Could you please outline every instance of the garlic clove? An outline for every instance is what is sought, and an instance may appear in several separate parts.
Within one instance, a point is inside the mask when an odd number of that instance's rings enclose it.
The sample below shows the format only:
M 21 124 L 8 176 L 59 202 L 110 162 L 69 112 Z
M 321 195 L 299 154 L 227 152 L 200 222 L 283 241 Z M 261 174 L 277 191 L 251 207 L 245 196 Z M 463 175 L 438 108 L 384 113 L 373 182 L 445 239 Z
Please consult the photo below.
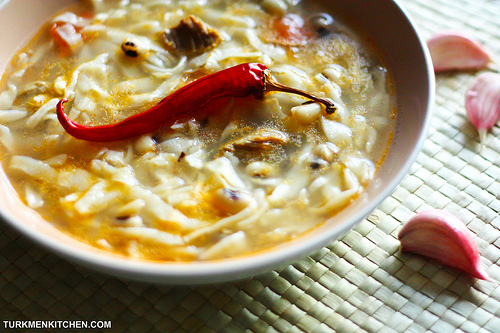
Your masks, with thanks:
M 457 268 L 469 274 L 474 277 L 485 280 L 489 279 L 488 275 L 481 265 L 478 250 L 472 233 L 461 220 L 450 213 L 440 210 L 426 210 L 418 213 L 405 224 L 399 233 L 398 237 L 401 243 L 401 250 L 405 252 L 410 252 L 428 257 L 438 261 L 446 265 Z
M 463 70 L 471 70 L 485 68 L 491 60 L 491 56 L 479 42 L 472 38 L 462 33 L 453 31 L 444 31 L 434 35 L 426 42 L 431 55 L 435 72 Z
M 488 72 L 486 72 L 475 77 L 470 87 L 467 89 L 465 97 L 465 106 L 468 118 L 478 131 L 480 136 L 481 144 L 484 144 L 486 134 L 500 119 L 500 74 Z

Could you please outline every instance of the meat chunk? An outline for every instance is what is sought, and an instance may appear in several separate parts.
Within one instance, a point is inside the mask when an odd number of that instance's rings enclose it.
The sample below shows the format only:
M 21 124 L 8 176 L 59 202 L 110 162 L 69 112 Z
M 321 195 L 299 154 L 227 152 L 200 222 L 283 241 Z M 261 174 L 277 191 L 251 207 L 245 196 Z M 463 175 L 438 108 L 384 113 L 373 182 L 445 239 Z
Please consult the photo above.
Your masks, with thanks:
M 286 155 L 284 147 L 290 140 L 287 134 L 281 131 L 273 129 L 262 129 L 227 143 L 221 148 L 220 153 L 228 152 L 239 158 L 244 163 L 249 163 L 257 161 L 267 161 L 273 163 L 278 163 L 285 159 Z
M 223 147 L 224 150 L 234 152 L 235 149 L 238 149 L 250 151 L 260 151 L 260 152 L 268 150 L 275 145 L 281 145 L 286 144 L 289 140 L 288 136 L 284 133 L 280 131 L 272 129 L 265 129 L 257 131 L 257 132 L 231 142 Z
M 201 54 L 214 48 L 222 41 L 221 35 L 214 29 L 210 27 L 200 19 L 197 17 L 190 15 L 179 22 L 179 24 L 172 28 L 165 30 L 162 34 L 165 44 L 169 50 L 175 53 L 191 56 Z

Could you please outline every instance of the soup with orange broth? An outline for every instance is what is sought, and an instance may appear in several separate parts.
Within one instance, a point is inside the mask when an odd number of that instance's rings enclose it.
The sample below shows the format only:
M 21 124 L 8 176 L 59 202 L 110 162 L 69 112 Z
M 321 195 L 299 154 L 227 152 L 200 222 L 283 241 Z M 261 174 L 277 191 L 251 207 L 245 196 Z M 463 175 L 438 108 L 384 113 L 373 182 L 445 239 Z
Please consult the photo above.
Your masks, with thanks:
M 3 168 L 23 201 L 58 228 L 78 239 L 101 249 L 136 258 L 166 261 L 212 260 L 249 254 L 284 243 L 314 228 L 347 206 L 371 182 L 388 149 L 395 126 L 395 102 L 389 74 L 374 50 L 359 36 L 328 13 L 306 1 L 278 0 L 249 1 L 205 0 L 131 1 L 88 1 L 53 18 L 26 47 L 14 57 L 2 80 L 0 99 L 0 155 Z M 270 68 L 276 81 L 333 100 L 337 110 L 329 115 L 323 106 L 296 95 L 278 92 L 266 94 L 263 99 L 234 98 L 215 101 L 192 116 L 138 137 L 107 143 L 79 140 L 66 133 L 56 117 L 56 106 L 61 99 L 67 98 L 66 113 L 71 119 L 86 125 L 110 124 L 147 110 L 166 96 L 198 78 L 247 62 L 261 63 Z

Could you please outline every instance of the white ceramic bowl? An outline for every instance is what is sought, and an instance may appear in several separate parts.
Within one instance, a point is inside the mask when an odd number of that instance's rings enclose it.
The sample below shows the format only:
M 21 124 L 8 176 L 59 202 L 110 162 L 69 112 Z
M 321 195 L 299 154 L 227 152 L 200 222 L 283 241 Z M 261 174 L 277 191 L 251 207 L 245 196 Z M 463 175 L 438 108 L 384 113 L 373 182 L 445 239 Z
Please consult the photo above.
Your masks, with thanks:
M 394 0 L 323 0 L 326 6 L 369 35 L 381 53 L 393 77 L 397 99 L 397 125 L 394 139 L 388 154 L 375 179 L 362 195 L 349 206 L 323 225 L 291 242 L 260 254 L 241 258 L 210 262 L 180 263 L 161 263 L 140 261 L 121 257 L 107 253 L 79 242 L 59 231 L 23 204 L 11 186 L 2 169 L 0 167 L 0 217 L 3 223 L 8 223 L 33 240 L 70 261 L 109 274 L 130 279 L 161 283 L 184 284 L 212 283 L 244 278 L 274 269 L 303 257 L 324 246 L 350 229 L 374 210 L 398 185 L 414 161 L 425 138 L 431 115 L 430 111 L 434 96 L 434 78 L 430 58 L 424 41 L 418 33 L 415 26 L 406 13 Z M 53 0 L 49 1 L 29 0 L 11 0 L 0 3 L 0 33 L 2 44 L 0 51 L 0 74 L 17 50 L 28 42 L 43 23 L 65 6 L 78 0 Z

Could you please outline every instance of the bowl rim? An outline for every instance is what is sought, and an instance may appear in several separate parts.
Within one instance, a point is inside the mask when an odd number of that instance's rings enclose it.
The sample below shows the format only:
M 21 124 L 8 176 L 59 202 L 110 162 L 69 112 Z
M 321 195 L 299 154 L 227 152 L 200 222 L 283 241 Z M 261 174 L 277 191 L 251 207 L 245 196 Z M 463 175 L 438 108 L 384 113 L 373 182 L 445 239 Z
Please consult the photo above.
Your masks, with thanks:
M 101 255 L 97 252 L 83 251 L 79 248 L 67 245 L 29 227 L 29 223 L 19 223 L 10 212 L 0 210 L 0 218 L 22 234 L 43 247 L 72 262 L 103 273 L 121 278 L 155 283 L 193 285 L 211 283 L 219 283 L 243 279 L 275 269 L 299 260 L 324 246 L 352 228 L 360 222 L 381 204 L 396 188 L 407 174 L 420 152 L 426 138 L 432 114 L 432 106 L 434 101 L 435 81 L 431 58 L 425 41 L 419 32 L 417 27 L 405 9 L 395 1 L 391 1 L 396 10 L 402 15 L 415 35 L 424 58 L 427 71 L 428 98 L 424 103 L 426 110 L 424 121 L 416 143 L 412 146 L 407 159 L 381 191 L 360 210 L 345 222 L 329 228 L 326 232 L 317 233 L 309 242 L 303 239 L 309 235 L 304 235 L 284 244 L 265 251 L 246 256 L 205 262 L 196 262 L 182 263 L 141 261 L 132 259 Z M 11 1 L 7 0 L 0 4 L 0 11 Z

